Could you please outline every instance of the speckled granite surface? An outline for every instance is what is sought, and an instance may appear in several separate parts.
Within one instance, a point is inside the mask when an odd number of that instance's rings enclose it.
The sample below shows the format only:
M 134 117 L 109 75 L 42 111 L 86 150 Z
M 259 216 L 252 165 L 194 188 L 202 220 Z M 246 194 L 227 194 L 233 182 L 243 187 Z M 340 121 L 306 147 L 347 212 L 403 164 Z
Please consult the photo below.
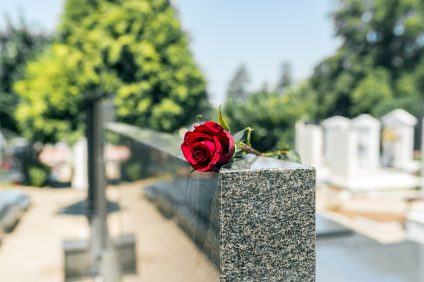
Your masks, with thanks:
M 275 162 L 271 166 L 257 165 L 253 170 L 254 164 L 242 167 L 222 170 L 219 177 L 220 233 L 220 259 L 221 281 L 297 281 L 306 282 L 315 280 L 315 172 L 313 168 L 289 163 Z M 258 162 L 268 161 L 257 159 Z
M 315 280 L 315 171 L 312 167 L 265 158 L 260 158 L 250 155 L 221 169 L 220 174 L 189 173 L 190 169 L 181 154 L 179 147 L 181 140 L 171 135 L 138 128 L 122 124 L 113 124 L 108 126 L 109 130 L 132 139 L 138 144 L 142 144 L 142 148 L 133 147 L 134 161 L 142 165 L 140 175 L 149 175 L 153 173 L 164 172 L 173 174 L 173 178 L 167 182 L 158 183 L 149 190 L 151 199 L 161 210 L 165 210 L 170 214 L 174 214 L 179 225 L 220 270 L 220 281 L 284 281 L 307 282 Z

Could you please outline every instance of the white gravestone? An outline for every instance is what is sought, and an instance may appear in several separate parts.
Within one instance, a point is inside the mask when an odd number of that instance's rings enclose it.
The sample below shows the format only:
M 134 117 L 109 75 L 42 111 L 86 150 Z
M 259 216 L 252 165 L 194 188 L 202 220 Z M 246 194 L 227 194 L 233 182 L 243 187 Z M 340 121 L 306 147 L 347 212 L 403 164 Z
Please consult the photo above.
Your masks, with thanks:
M 110 180 L 117 180 L 121 179 L 121 162 L 128 160 L 131 154 L 130 149 L 125 146 L 119 146 L 107 144 L 104 149 L 104 156 L 105 164 L 106 178 Z
M 65 142 L 60 142 L 54 145 L 52 144 L 46 144 L 41 151 L 39 156 L 39 160 L 44 164 L 48 165 L 51 169 L 50 176 L 52 180 L 61 183 L 70 183 L 72 176 L 72 152 L 70 148 Z
M 380 135 L 381 125 L 379 121 L 371 116 L 367 114 L 362 114 L 352 120 L 352 127 L 357 134 L 358 148 L 358 164 L 362 167 L 378 167 L 380 160 Z
M 396 109 L 382 117 L 382 122 L 384 127 L 383 134 L 383 163 L 388 166 L 406 170 L 411 170 L 414 166 L 413 160 L 414 144 L 414 127 L 417 123 L 417 119 L 409 113 L 401 109 Z
M 69 145 L 63 142 L 60 142 L 55 145 L 55 149 L 57 152 L 57 154 L 61 156 L 58 160 L 57 164 L 53 167 L 53 172 L 58 182 L 65 183 L 70 183 L 72 179 L 72 150 Z
M 331 160 L 333 157 L 333 150 L 334 146 L 332 143 L 333 140 L 336 140 L 331 136 L 335 133 L 346 131 L 350 130 L 351 126 L 351 121 L 347 118 L 340 116 L 334 116 L 323 121 L 321 124 L 324 130 L 324 158 L 326 162 L 331 164 Z
M 303 162 L 303 156 L 305 155 L 304 148 L 304 137 L 305 125 L 302 121 L 298 121 L 295 125 L 295 148 L 298 153 L 302 159 Z
M 314 125 L 304 125 L 300 133 L 296 133 L 296 138 L 302 138 L 300 143 L 298 149 L 297 149 L 301 157 L 303 163 L 311 166 L 318 167 L 322 166 L 323 141 L 323 135 L 321 127 Z M 297 139 L 295 144 L 298 144 Z
M 343 130 L 339 131 L 335 131 L 330 134 L 329 140 L 332 147 L 331 153 L 330 166 L 331 177 L 336 179 L 343 178 L 348 178 L 352 176 L 357 172 L 358 162 L 357 132 L 351 130 Z
M 81 138 L 73 145 L 73 169 L 72 186 L 73 188 L 82 190 L 88 188 L 87 162 L 87 142 L 85 138 Z

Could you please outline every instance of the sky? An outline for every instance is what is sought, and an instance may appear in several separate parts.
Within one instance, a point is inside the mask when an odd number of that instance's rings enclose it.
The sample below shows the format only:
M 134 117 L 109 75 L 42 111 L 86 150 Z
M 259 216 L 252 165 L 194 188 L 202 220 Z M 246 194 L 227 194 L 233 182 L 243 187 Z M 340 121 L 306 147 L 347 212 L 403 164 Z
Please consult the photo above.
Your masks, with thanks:
M 312 72 L 314 66 L 324 58 L 334 53 L 340 43 L 334 36 L 333 25 L 329 15 L 336 4 L 336 0 L 322 0 L 318 1 L 304 0 L 289 1 L 284 0 L 172 0 L 176 6 L 185 31 L 189 34 L 191 40 L 190 47 L 198 64 L 206 76 L 208 83 L 208 90 L 213 104 L 218 105 L 224 101 L 228 84 L 237 69 L 241 64 L 245 64 L 249 72 L 251 80 L 250 90 L 259 89 L 266 81 L 271 87 L 275 84 L 278 78 L 280 67 L 283 62 L 288 62 L 292 65 L 294 80 L 299 81 L 308 77 Z M 64 0 L 9 0 L 0 2 L 0 15 L 9 14 L 13 20 L 21 13 L 31 25 L 38 29 L 49 31 L 53 31 L 59 20 Z M 5 23 L 0 22 L 0 27 Z

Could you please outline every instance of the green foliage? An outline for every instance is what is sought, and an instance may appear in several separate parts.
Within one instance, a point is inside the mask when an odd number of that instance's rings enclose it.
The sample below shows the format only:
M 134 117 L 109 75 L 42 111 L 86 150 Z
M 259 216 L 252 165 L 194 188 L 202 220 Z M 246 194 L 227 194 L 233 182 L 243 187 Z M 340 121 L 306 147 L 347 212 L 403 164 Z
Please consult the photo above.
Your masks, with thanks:
M 218 116 L 218 122 L 223 128 L 225 130 L 229 132 L 230 132 L 230 128 L 228 124 L 224 118 L 222 114 L 221 107 L 219 107 Z
M 80 127 L 82 117 L 80 113 L 83 103 L 83 97 L 80 92 L 80 88 L 89 85 L 91 79 L 87 70 L 84 77 L 80 74 L 84 68 L 84 56 L 63 44 L 56 43 L 39 58 L 35 61 L 30 63 L 26 70 L 26 79 L 15 83 L 15 90 L 21 96 L 21 101 L 16 112 L 16 117 L 25 136 L 34 140 L 41 140 L 47 142 L 52 142 L 70 137 L 70 133 L 77 131 Z
M 135 181 L 140 179 L 140 175 L 142 175 L 141 170 L 142 172 L 142 165 L 138 162 L 129 162 L 131 163 L 126 163 L 125 162 L 123 171 L 124 173 L 124 178 L 129 180 L 130 181 Z
M 390 85 L 390 81 L 388 72 L 384 69 L 378 68 L 369 73 L 369 74 L 360 81 L 352 93 L 352 102 L 356 106 L 352 108 L 352 114 L 357 115 L 363 113 L 374 113 L 373 111 L 376 105 L 382 102 L 390 100 L 394 97 Z
M 304 114 L 308 104 L 306 100 L 302 101 L 301 97 L 303 94 L 302 85 L 298 91 L 289 90 L 282 96 L 275 92 L 257 92 L 253 93 L 243 102 L 231 99 L 225 104 L 224 113 L 228 119 L 231 127 L 234 132 L 240 131 L 248 126 L 253 129 L 251 142 L 254 148 L 262 152 L 273 150 L 287 149 L 287 145 L 293 144 L 293 130 L 295 122 Z
M 32 186 L 41 187 L 45 185 L 48 178 L 48 169 L 42 166 L 37 166 L 33 165 L 28 168 L 28 172 L 29 178 L 28 184 Z
M 30 60 L 40 53 L 49 42 L 49 36 L 31 30 L 22 18 L 19 24 L 13 24 L 10 20 L 6 20 L 6 28 L 0 32 L 0 124 L 2 128 L 13 132 L 17 132 L 17 126 L 14 117 L 14 113 L 19 99 L 12 89 L 14 82 L 22 78 L 26 64 Z
M 373 112 L 375 116 L 382 116 L 387 113 L 395 109 L 400 108 L 404 109 L 414 115 L 418 117 L 423 116 L 424 110 L 423 111 L 424 103 L 424 97 L 404 97 L 397 99 L 391 99 L 383 101 L 375 106 Z
M 418 59 L 422 57 L 423 46 L 419 39 L 422 35 L 424 31 L 424 3 L 420 0 L 375 0 L 371 1 L 355 0 L 341 0 L 339 7 L 334 14 L 334 20 L 336 29 L 336 33 L 343 41 L 343 47 L 346 47 L 350 53 L 356 54 L 361 57 L 372 56 L 374 65 L 385 67 L 390 70 L 391 74 L 395 76 L 405 68 L 410 68 L 415 66 Z
M 113 94 L 117 119 L 130 124 L 167 131 L 173 131 L 191 122 L 193 112 L 202 112 L 208 107 L 203 75 L 194 62 L 188 47 L 187 37 L 181 30 L 181 25 L 173 8 L 167 0 L 152 1 L 148 0 L 95 0 L 91 1 L 69 0 L 65 2 L 65 10 L 60 28 L 59 40 L 37 60 L 27 68 L 25 79 L 16 84 L 16 90 L 22 98 L 17 113 L 17 118 L 27 137 L 43 141 L 49 141 L 74 137 L 68 132 L 82 132 L 84 102 L 87 95 Z
M 424 55 L 424 2 L 417 0 L 374 0 L 370 1 L 356 0 L 339 0 L 339 6 L 333 14 L 337 36 L 342 39 L 342 43 L 336 54 L 324 60 L 315 68 L 314 73 L 308 82 L 310 87 L 308 96 L 315 100 L 313 120 L 319 120 L 334 115 L 342 115 L 350 117 L 363 112 L 368 112 L 374 114 L 382 114 L 382 109 L 394 104 L 398 101 L 421 101 L 424 97 L 423 87 L 424 71 L 423 63 Z

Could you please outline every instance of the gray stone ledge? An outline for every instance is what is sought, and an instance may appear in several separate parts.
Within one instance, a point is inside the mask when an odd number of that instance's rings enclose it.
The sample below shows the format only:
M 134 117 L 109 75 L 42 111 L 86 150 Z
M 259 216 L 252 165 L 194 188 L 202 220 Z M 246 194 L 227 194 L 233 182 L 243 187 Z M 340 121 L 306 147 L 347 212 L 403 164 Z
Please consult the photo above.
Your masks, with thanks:
M 179 223 L 184 226 L 190 237 L 198 243 L 205 253 L 216 265 L 220 272 L 220 281 L 291 281 L 307 282 L 315 280 L 315 169 L 309 166 L 249 155 L 223 167 L 219 173 L 191 173 L 181 174 L 181 168 L 190 171 L 189 166 L 185 161 L 180 150 L 181 137 L 122 124 L 109 124 L 106 129 L 131 139 L 154 151 L 154 155 L 160 153 L 162 161 L 161 166 L 165 166 L 168 171 L 178 171 L 172 181 L 160 184 L 152 194 L 157 198 L 156 203 L 167 206 L 160 207 L 176 215 Z M 206 193 L 201 193 L 200 187 Z M 202 224 L 196 224 L 200 219 Z

